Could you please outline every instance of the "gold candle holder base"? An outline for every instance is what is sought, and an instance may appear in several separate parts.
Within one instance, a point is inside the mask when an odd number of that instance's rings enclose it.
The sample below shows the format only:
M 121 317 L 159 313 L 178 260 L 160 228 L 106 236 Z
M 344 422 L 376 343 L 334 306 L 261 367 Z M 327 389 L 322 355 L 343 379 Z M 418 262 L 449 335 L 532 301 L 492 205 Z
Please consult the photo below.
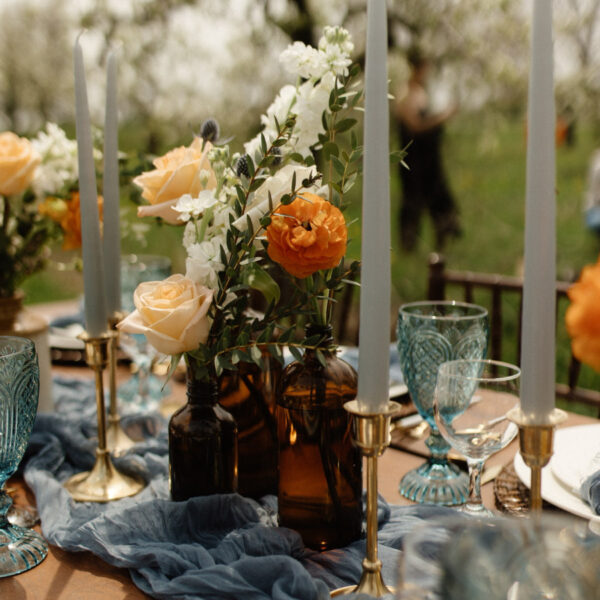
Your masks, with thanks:
M 519 427 L 519 438 L 520 452 L 524 462 L 531 470 L 530 492 L 531 496 L 530 505 L 531 511 L 539 512 L 542 508 L 541 483 L 541 476 L 542 468 L 548 464 L 553 453 L 553 440 L 555 427 L 568 418 L 566 412 L 560 409 L 553 409 L 546 423 L 531 423 L 520 407 L 516 407 L 507 413 L 507 418 Z
M 91 471 L 79 473 L 68 479 L 64 485 L 75 501 L 84 502 L 106 502 L 135 495 L 145 487 L 145 483 L 141 480 L 126 475 L 118 471 L 112 461 L 109 454 L 106 450 L 102 451 L 98 449 L 96 453 L 96 461 Z
M 390 429 L 391 417 L 401 409 L 401 405 L 396 402 L 389 402 L 382 413 L 365 413 L 360 411 L 357 399 L 344 404 L 344 408 L 354 417 L 353 422 L 354 440 L 367 462 L 367 495 L 366 518 L 367 534 L 366 555 L 362 563 L 363 570 L 359 584 L 336 589 L 330 593 L 332 598 L 353 593 L 364 593 L 379 598 L 387 594 L 394 593 L 394 589 L 385 585 L 381 572 L 382 562 L 378 559 L 377 518 L 377 493 L 378 489 L 377 474 L 377 459 L 385 450 L 390 443 L 391 439 Z
M 107 447 L 115 457 L 124 453 L 134 446 L 135 442 L 130 438 L 122 428 L 120 416 L 118 412 L 117 399 L 116 371 L 117 369 L 117 354 L 119 342 L 119 332 L 116 326 L 124 317 L 125 313 L 115 312 L 108 320 L 109 329 L 113 332 L 113 336 L 110 341 L 108 350 L 109 362 L 109 384 L 110 396 L 108 426 L 106 433 L 106 439 Z
M 85 343 L 86 362 L 95 372 L 95 385 L 98 426 L 98 447 L 96 453 L 96 461 L 92 470 L 76 474 L 67 480 L 64 485 L 75 501 L 106 502 L 134 495 L 144 488 L 145 483 L 139 479 L 122 474 L 112 463 L 106 444 L 106 428 L 103 379 L 102 375 L 109 361 L 109 345 L 114 336 L 114 332 L 108 332 L 96 337 L 92 337 L 84 333 L 80 337 Z

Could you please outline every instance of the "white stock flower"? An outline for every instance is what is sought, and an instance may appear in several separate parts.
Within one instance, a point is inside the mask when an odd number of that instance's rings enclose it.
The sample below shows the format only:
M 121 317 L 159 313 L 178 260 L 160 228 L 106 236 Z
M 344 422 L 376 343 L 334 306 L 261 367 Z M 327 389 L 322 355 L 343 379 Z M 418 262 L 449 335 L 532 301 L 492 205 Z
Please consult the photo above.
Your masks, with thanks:
M 186 260 L 186 276 L 198 283 L 214 290 L 218 290 L 218 280 L 217 273 L 223 270 L 224 266 L 221 261 L 221 247 L 226 248 L 226 243 L 225 236 L 216 236 L 212 239 L 192 244 L 187 248 L 188 256 Z
M 263 126 L 262 134 L 265 138 L 268 146 L 270 145 L 277 135 L 277 128 L 276 121 L 282 126 L 289 116 L 296 98 L 296 87 L 288 84 L 282 87 L 274 100 L 268 108 L 265 114 L 261 115 L 261 122 Z M 259 134 L 244 145 L 245 153 L 254 159 L 260 153 L 261 143 L 261 134 Z
M 197 226 L 193 221 L 189 221 L 185 226 L 184 231 L 182 238 L 182 243 L 187 252 L 191 246 L 197 242 Z
M 312 46 L 308 46 L 302 42 L 296 41 L 283 51 L 280 57 L 280 61 L 285 69 L 290 73 L 306 79 L 314 78 L 319 79 L 328 67 L 324 54 Z
M 32 183 L 32 187 L 36 196 L 41 197 L 59 194 L 67 184 L 77 181 L 78 177 L 77 142 L 68 138 L 64 130 L 54 123 L 48 122 L 45 131 L 40 131 L 36 137 L 32 140 L 32 144 L 41 156 L 41 162 L 37 169 Z
M 292 143 L 294 150 L 305 156 L 309 155 L 311 146 L 317 143 L 319 133 L 324 133 L 322 122 L 322 112 L 327 109 L 329 102 L 329 96 L 335 84 L 335 75 L 328 71 L 316 86 L 310 82 L 306 82 L 300 86 L 295 107 L 297 118 L 294 130 Z
M 174 210 L 180 213 L 179 220 L 186 222 L 192 218 L 197 219 L 208 209 L 212 207 L 219 202 L 213 190 L 203 190 L 195 197 L 193 197 L 189 194 L 185 194 L 179 198 L 177 202 L 172 208 Z
M 343 54 L 349 55 L 353 52 L 354 48 L 350 33 L 345 29 L 339 26 L 326 26 L 324 29 L 323 35 L 319 41 L 318 49 L 326 52 L 331 46 L 338 46 Z
M 309 189 L 302 186 L 302 181 L 318 174 L 315 167 L 307 167 L 299 165 L 287 164 L 280 169 L 272 176 L 267 179 L 256 191 L 250 203 L 247 205 L 245 213 L 234 222 L 234 226 L 243 232 L 247 226 L 247 217 L 250 217 L 255 232 L 260 225 L 260 221 L 269 210 L 269 192 L 274 208 L 280 202 L 282 195 L 292 192 L 292 180 L 295 172 L 296 180 L 296 188 L 303 190 Z M 318 183 L 320 177 L 314 182 Z
M 347 54 L 343 51 L 341 47 L 337 45 L 329 45 L 323 53 L 327 67 L 331 72 L 337 76 L 346 76 L 348 73 L 348 68 L 352 63 L 352 61 Z

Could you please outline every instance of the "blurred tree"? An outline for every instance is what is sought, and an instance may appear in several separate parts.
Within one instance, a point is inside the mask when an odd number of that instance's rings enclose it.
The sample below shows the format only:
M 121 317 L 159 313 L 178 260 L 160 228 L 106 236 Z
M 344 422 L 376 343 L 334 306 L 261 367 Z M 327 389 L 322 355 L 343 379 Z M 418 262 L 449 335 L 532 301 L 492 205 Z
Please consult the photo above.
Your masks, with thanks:
M 88 30 L 83 38 L 93 122 L 102 124 L 104 100 L 104 61 L 109 43 L 120 47 L 119 91 L 121 123 L 132 123 L 139 136 L 131 138 L 132 146 L 158 152 L 189 137 L 206 117 L 214 116 L 224 124 L 224 132 L 237 134 L 242 140 L 259 126 L 258 114 L 268 105 L 277 89 L 287 80 L 275 57 L 291 39 L 316 44 L 324 24 L 343 24 L 355 37 L 355 59 L 360 61 L 364 51 L 366 0 L 120 0 L 2 0 L 0 11 L 0 126 L 24 133 L 39 128 L 47 118 L 66 124 L 73 121 L 72 43 L 82 26 Z M 525 105 L 528 71 L 528 35 L 531 0 L 393 0 L 389 0 L 390 76 L 395 83 L 407 80 L 405 52 L 413 44 L 418 42 L 437 64 L 440 90 L 459 101 L 463 110 L 487 108 L 522 115 Z M 555 9 L 558 106 L 571 105 L 579 115 L 597 117 L 600 17 L 600 0 L 555 0 Z

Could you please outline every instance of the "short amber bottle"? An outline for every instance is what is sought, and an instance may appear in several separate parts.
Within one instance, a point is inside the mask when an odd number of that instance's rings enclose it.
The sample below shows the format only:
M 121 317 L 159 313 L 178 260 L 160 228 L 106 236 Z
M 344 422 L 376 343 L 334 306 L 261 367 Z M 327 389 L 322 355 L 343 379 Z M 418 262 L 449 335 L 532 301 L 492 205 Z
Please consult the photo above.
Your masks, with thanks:
M 277 428 L 275 416 L 275 390 L 281 376 L 282 365 L 265 350 L 262 356 L 263 364 L 262 368 L 254 363 L 239 363 L 237 370 L 224 372 L 220 379 L 219 402 L 235 419 L 238 429 L 238 450 L 239 454 L 238 477 L 238 492 L 242 495 L 258 499 L 267 494 L 277 495 Z
M 233 417 L 218 404 L 218 386 L 216 378 L 209 381 L 197 381 L 188 368 L 187 381 L 187 403 L 172 415 L 169 424 L 169 466 L 171 498 L 176 501 L 185 500 L 192 497 L 212 494 L 237 492 L 237 471 L 238 465 L 237 428 Z
M 330 327 L 308 326 L 307 335 L 321 334 L 323 338 L 320 349 L 324 358 L 325 366 L 320 362 L 314 350 L 306 350 L 303 362 L 292 362 L 284 371 L 277 399 L 277 413 L 279 457 L 279 480 L 278 491 L 279 525 L 298 530 L 306 546 L 321 550 L 344 546 L 360 537 L 362 532 L 362 465 L 360 452 L 353 444 L 350 415 L 343 407 L 346 402 L 355 398 L 357 389 L 357 376 L 354 369 L 329 349 L 332 343 Z

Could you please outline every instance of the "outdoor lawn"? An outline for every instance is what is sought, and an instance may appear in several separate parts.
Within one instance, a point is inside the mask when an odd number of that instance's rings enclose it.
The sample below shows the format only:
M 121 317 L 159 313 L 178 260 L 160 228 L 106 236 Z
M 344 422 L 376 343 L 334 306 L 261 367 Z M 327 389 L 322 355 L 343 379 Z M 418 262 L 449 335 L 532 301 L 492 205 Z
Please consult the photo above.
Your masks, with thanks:
M 461 211 L 462 238 L 450 242 L 444 252 L 448 268 L 516 275 L 520 273 L 523 251 L 526 148 L 524 121 L 487 114 L 483 116 L 471 115 L 458 115 L 448 129 L 445 141 L 445 157 L 450 183 Z M 572 280 L 586 263 L 594 262 L 600 250 L 600 238 L 585 228 L 582 211 L 589 159 L 596 145 L 592 129 L 578 122 L 574 146 L 557 147 L 557 274 L 559 279 Z M 400 194 L 396 167 L 392 166 L 391 194 L 392 198 L 392 259 L 393 305 L 425 298 L 428 255 L 434 250 L 430 219 L 426 217 L 423 223 L 420 242 L 416 251 L 410 254 L 400 251 L 396 225 Z M 33 303 L 77 296 L 81 289 L 80 275 L 71 271 L 58 272 L 51 269 L 29 279 L 24 286 L 28 303 Z M 166 254 L 172 258 L 174 271 L 185 270 L 185 255 L 180 243 L 180 231 L 168 226 L 152 225 L 145 246 L 130 238 L 123 239 L 121 251 Z M 357 220 L 350 228 L 349 256 L 358 258 L 360 254 L 360 186 L 356 186 L 355 195 L 346 211 L 347 221 Z M 515 339 L 515 347 L 505 346 L 506 360 L 516 360 L 517 306 L 508 306 L 505 325 L 507 337 Z M 557 378 L 564 381 L 568 356 L 568 341 L 563 328 L 559 326 L 557 344 Z M 583 366 L 581 384 L 585 387 L 600 388 L 600 376 Z M 129 199 L 123 197 L 122 204 L 135 223 L 135 207 Z M 397 142 L 392 134 L 392 148 L 397 147 Z M 65 258 L 58 250 L 54 256 Z M 410 165 L 410 152 L 406 159 Z

